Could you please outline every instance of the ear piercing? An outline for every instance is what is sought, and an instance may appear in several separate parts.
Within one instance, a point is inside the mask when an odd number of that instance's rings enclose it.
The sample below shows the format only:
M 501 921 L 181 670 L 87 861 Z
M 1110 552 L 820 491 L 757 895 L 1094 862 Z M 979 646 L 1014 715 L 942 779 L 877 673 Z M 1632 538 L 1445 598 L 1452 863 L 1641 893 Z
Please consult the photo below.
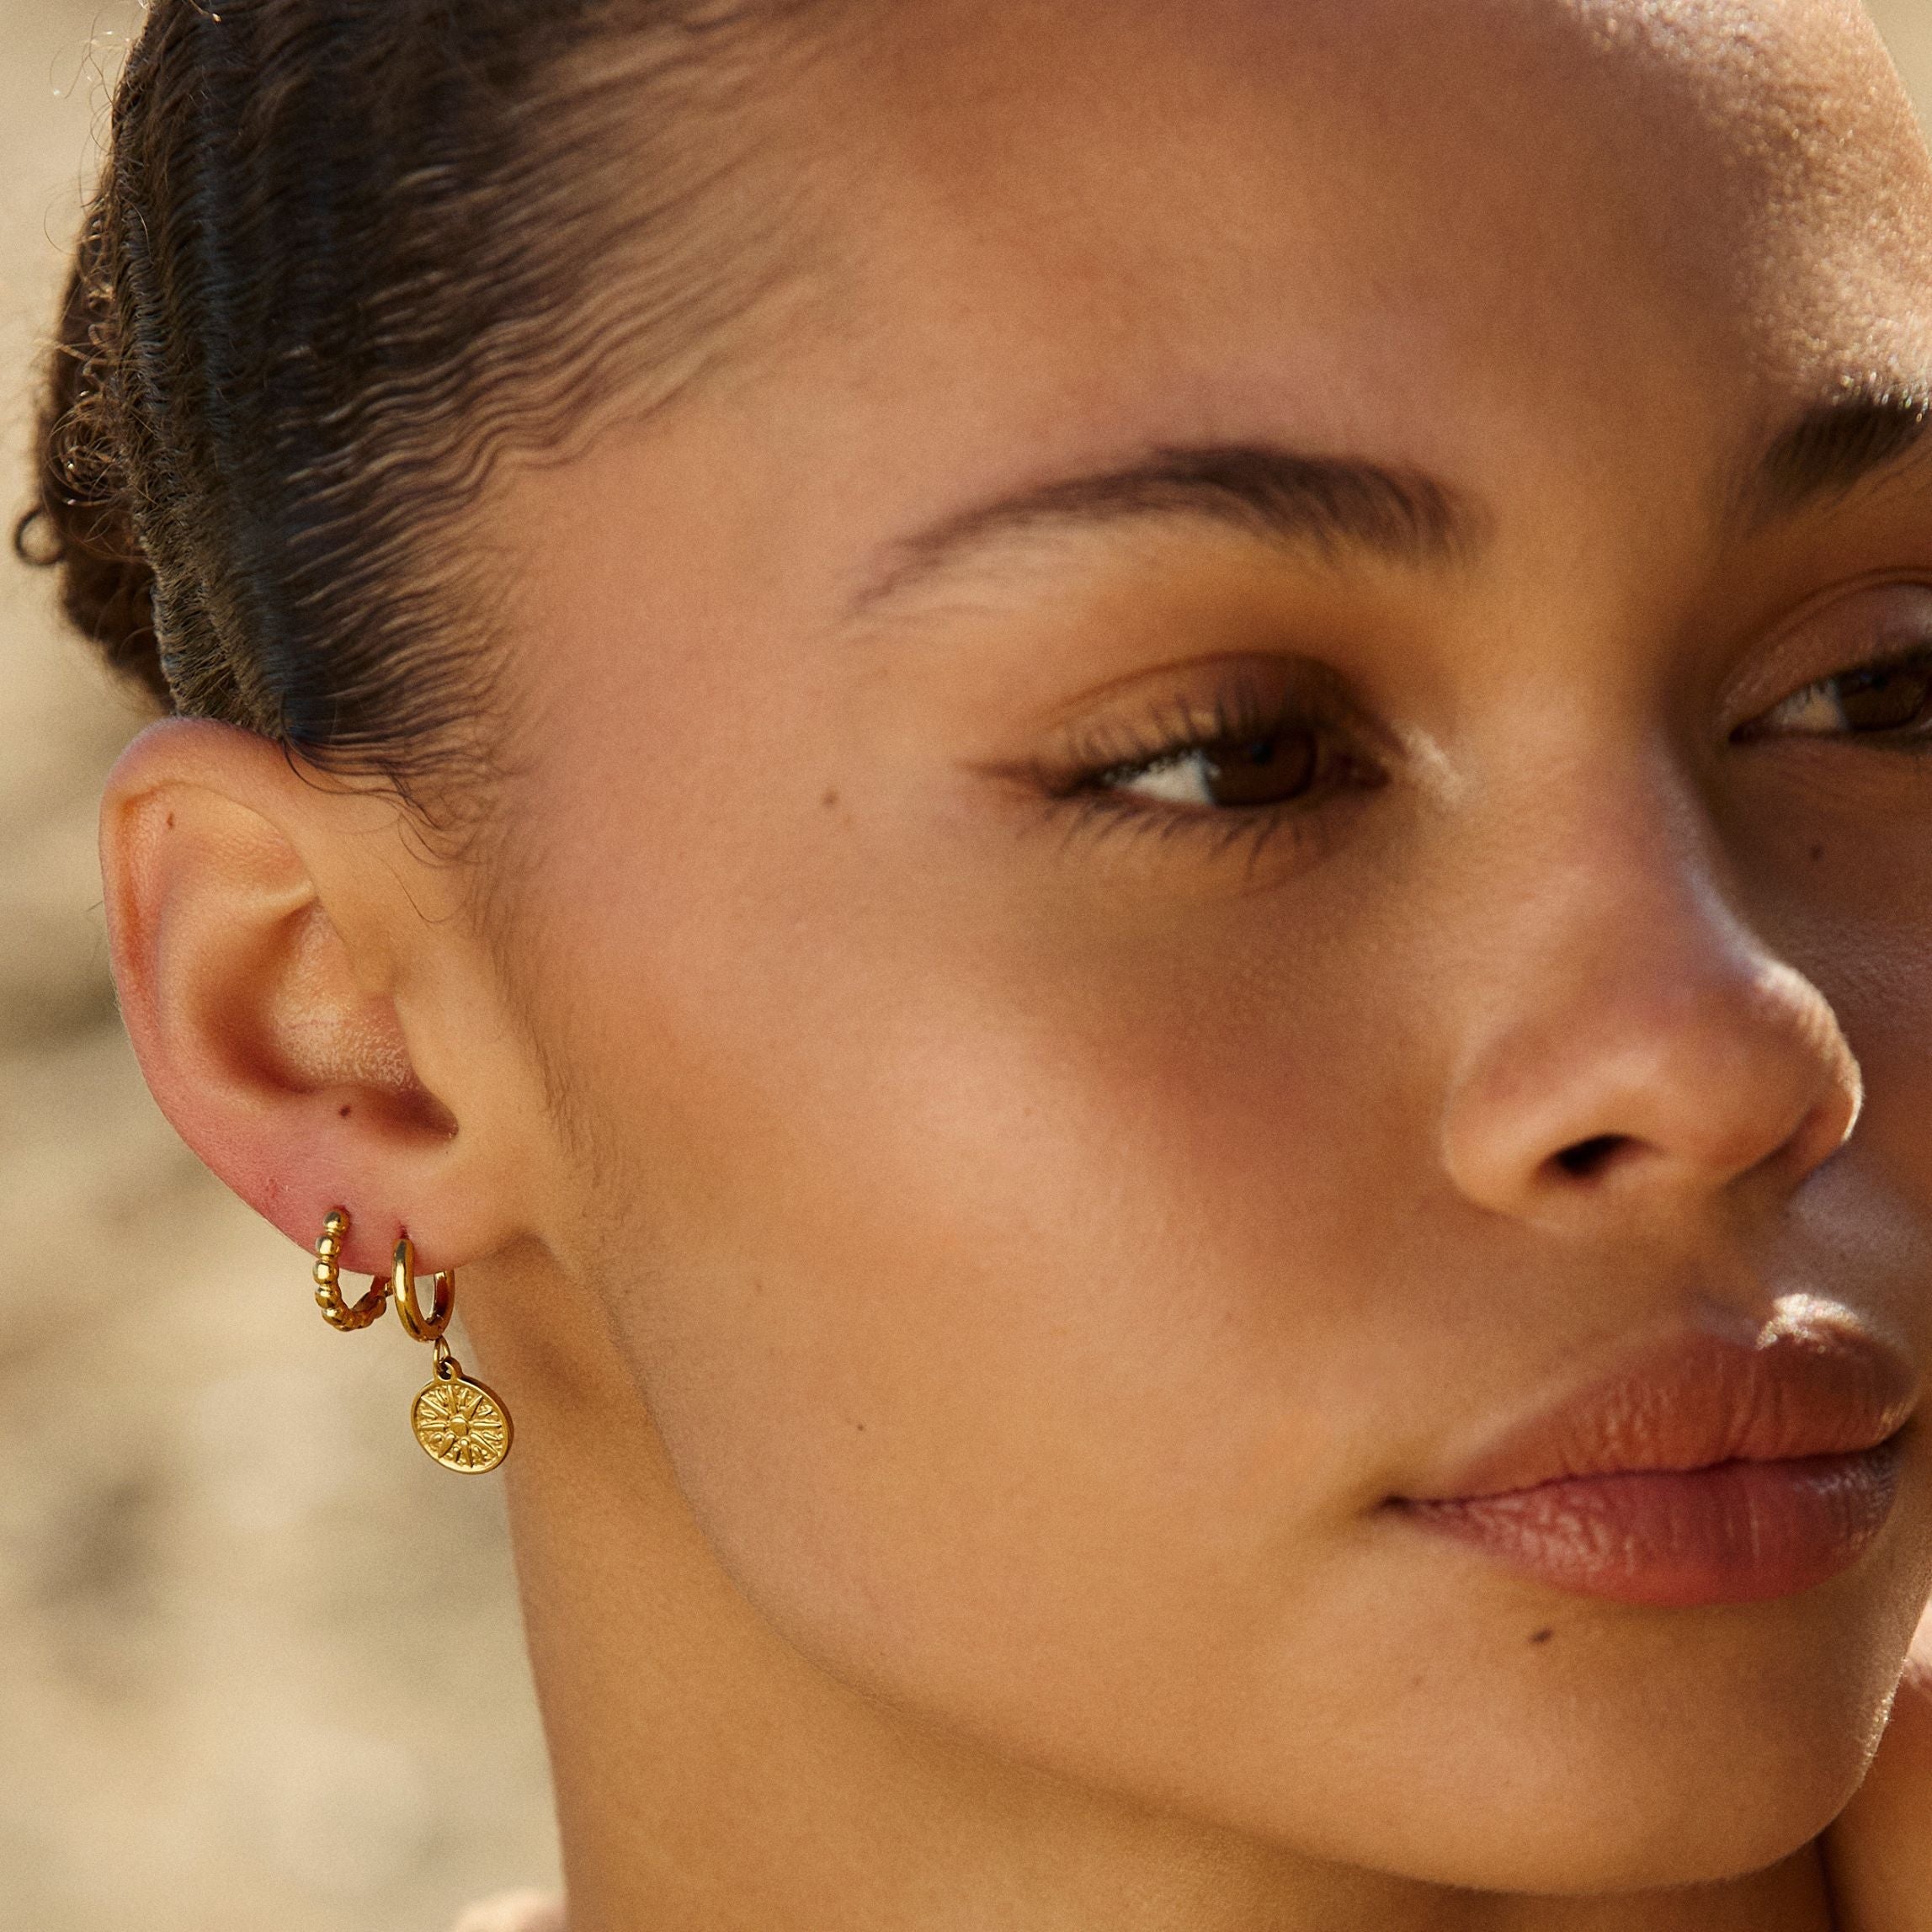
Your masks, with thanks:
M 466 1376 L 444 1335 L 454 1312 L 455 1289 L 454 1269 L 434 1275 L 433 1303 L 426 1313 L 417 1295 L 414 1245 L 406 1235 L 396 1243 L 390 1279 L 373 1280 L 367 1293 L 352 1305 L 344 1301 L 339 1285 L 339 1256 L 350 1224 L 347 1211 L 338 1207 L 329 1213 L 317 1246 L 313 1272 L 317 1301 L 326 1320 L 341 1333 L 354 1332 L 379 1321 L 393 1296 L 399 1320 L 412 1339 L 433 1344 L 434 1378 L 418 1393 L 411 1409 L 411 1426 L 420 1447 L 442 1466 L 461 1473 L 483 1473 L 498 1467 L 510 1450 L 514 1432 L 511 1418 L 500 1397 L 486 1386 Z

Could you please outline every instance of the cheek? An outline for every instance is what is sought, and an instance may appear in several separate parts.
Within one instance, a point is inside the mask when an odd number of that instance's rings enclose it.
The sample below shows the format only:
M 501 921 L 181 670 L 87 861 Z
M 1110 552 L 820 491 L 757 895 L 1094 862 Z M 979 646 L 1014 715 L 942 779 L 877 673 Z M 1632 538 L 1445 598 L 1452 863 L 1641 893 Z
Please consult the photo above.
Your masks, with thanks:
M 1405 1140 L 1365 1097 L 1392 1052 L 1386 1007 L 1333 991 L 1325 969 L 1267 982 L 1194 945 L 1109 956 L 1052 925 L 973 902 L 958 873 L 945 905 L 812 875 L 806 861 L 773 871 L 751 917 L 635 929 L 559 952 L 585 964 L 568 1006 L 604 1048 L 572 1056 L 610 1135 L 625 1205 L 609 1289 L 681 1486 L 739 1585 L 790 1639 L 841 1674 L 968 1711 L 1002 1703 L 1117 1708 L 1124 1681 L 1168 1685 L 1197 1710 L 1242 1696 L 1238 1669 L 1190 1684 L 1174 1661 L 1244 1649 L 1272 1658 L 1337 1540 L 1381 1493 L 1384 1418 L 1425 1376 L 1415 1311 L 1365 1264 L 1430 1279 L 1376 1236 Z
M 1864 1075 L 1865 1099 L 1856 1135 L 1864 1167 L 1894 1200 L 1908 1204 L 1916 1228 L 1932 1228 L 1932 865 L 1926 866 L 1927 876 L 1909 903 L 1929 912 L 1914 921 L 1915 932 L 1891 929 L 1880 941 L 1855 949 L 1823 945 L 1816 976 L 1831 998 Z M 1932 1345 L 1932 1306 L 1916 1309 L 1915 1332 Z
M 1260 1703 L 1280 1706 L 1283 1637 L 1313 1620 L 1328 1538 L 1353 1502 L 1344 1433 L 1381 1394 L 1351 1385 L 1328 1344 L 1354 1328 L 1348 1229 L 1308 1186 L 1324 1124 L 1292 1067 L 1277 1068 L 1267 1103 L 1126 1009 L 1099 1025 L 1090 1014 L 955 962 L 879 981 L 853 961 L 833 976 L 854 994 L 848 1011 L 802 1006 L 786 1056 L 747 1061 L 720 1003 L 660 1096 L 676 1118 L 682 1202 L 665 1202 L 656 1231 L 671 1288 L 630 1302 L 631 1342 L 682 1487 L 719 1557 L 769 1622 L 830 1674 L 1016 1756 L 1110 1786 L 1214 1788 L 1216 1744 Z
M 919 1630 L 921 1647 L 983 1647 L 986 1610 L 966 1579 L 1002 1594 L 1002 1623 L 1019 1642 L 1042 1642 L 1072 1589 L 1133 1599 L 1137 1617 L 1158 1624 L 1164 1599 L 1229 1583 L 1323 1503 L 1320 1472 L 1336 1453 L 1323 1418 L 1365 1398 L 1333 1355 L 1361 1326 L 1352 1273 L 1365 1189 L 1338 1185 L 1336 1124 L 1313 1065 L 1246 1066 L 1122 1002 L 1099 1020 L 1041 986 L 1005 986 L 956 958 L 887 975 L 819 953 L 812 979 L 788 982 L 786 1036 L 747 1053 L 758 1030 L 732 993 L 762 1007 L 771 985 L 711 986 L 704 1010 L 636 1086 L 628 1123 L 648 1205 L 654 1286 L 627 1303 L 643 1376 L 680 1474 L 713 1539 L 754 1594 L 785 1599 L 784 1621 L 818 1621 L 821 1646 L 876 1660 L 876 1614 L 887 1604 Z
M 1805 1205 L 1814 1218 L 1833 1223 L 1840 1239 L 1886 1227 L 1892 1249 L 1917 1258 L 1909 1291 L 1894 1285 L 1890 1312 L 1923 1348 L 1932 1348 L 1932 1308 L 1919 1285 L 1927 1277 L 1923 1230 L 1932 1226 L 1932 786 L 1916 768 L 1795 752 L 1787 759 L 1763 759 L 1741 798 L 1736 844 L 1744 854 L 1751 913 L 1769 941 L 1824 993 L 1860 1066 L 1865 1101 L 1850 1153 L 1818 1179 Z M 1848 1190 L 1861 1196 L 1855 1211 L 1838 1200 Z M 1851 1279 L 1873 1280 L 1868 1265 Z

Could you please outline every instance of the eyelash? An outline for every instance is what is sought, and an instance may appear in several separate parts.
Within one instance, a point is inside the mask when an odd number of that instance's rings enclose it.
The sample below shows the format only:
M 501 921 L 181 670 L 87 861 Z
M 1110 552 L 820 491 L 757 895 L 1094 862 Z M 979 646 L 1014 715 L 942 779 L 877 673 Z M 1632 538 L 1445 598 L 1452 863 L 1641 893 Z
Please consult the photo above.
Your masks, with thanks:
M 1185 695 L 1163 696 L 1137 721 L 1116 717 L 1085 728 L 1069 740 L 1063 758 L 1036 771 L 1036 780 L 1065 822 L 1068 839 L 1150 836 L 1166 844 L 1182 839 L 1207 843 L 1213 860 L 1244 854 L 1250 868 L 1285 837 L 1307 846 L 1319 838 L 1317 807 L 1343 790 L 1377 789 L 1386 779 L 1381 769 L 1355 747 L 1340 704 L 1307 691 L 1265 697 L 1251 681 L 1226 684 L 1204 705 Z M 1274 804 L 1209 806 L 1167 803 L 1126 790 L 1127 782 L 1219 746 L 1270 741 L 1303 731 L 1317 738 L 1320 770 L 1306 793 Z M 1932 649 L 1919 648 L 1846 667 L 1792 695 L 1784 704 L 1863 676 L 1913 669 L 1932 661 Z M 1922 726 L 1897 732 L 1838 733 L 1838 741 L 1932 753 L 1932 732 Z M 1788 734 L 1765 726 L 1770 713 L 1736 732 L 1733 742 L 1743 743 Z
M 1335 707 L 1297 694 L 1265 699 L 1250 682 L 1227 684 L 1214 695 L 1206 709 L 1184 696 L 1162 700 L 1138 723 L 1111 719 L 1073 738 L 1059 768 L 1041 774 L 1043 788 L 1067 817 L 1069 837 L 1149 836 L 1168 843 L 1179 838 L 1206 839 L 1216 859 L 1244 853 L 1250 868 L 1283 837 L 1305 840 L 1314 837 L 1313 811 L 1346 782 L 1370 790 L 1382 780 L 1367 759 L 1344 748 L 1333 761 L 1345 769 L 1326 771 L 1306 796 L 1275 805 L 1193 807 L 1154 802 L 1126 792 L 1119 783 L 1221 744 L 1261 740 L 1304 730 L 1331 742 L 1323 746 L 1324 767 L 1341 727 Z

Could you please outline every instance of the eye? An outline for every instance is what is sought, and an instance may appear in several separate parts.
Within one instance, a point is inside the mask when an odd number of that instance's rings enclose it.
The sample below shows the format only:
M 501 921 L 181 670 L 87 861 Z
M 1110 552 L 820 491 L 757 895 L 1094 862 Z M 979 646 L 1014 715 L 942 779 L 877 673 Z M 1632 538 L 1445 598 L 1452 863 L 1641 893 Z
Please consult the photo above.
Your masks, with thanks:
M 1098 784 L 1113 793 L 1160 804 L 1198 809 L 1252 809 L 1290 805 L 1308 797 L 1324 777 L 1324 748 L 1317 730 L 1305 726 L 1285 726 L 1265 733 L 1242 735 L 1180 748 L 1151 760 L 1118 767 L 1100 775 Z
M 1739 742 L 1777 738 L 1828 739 L 1901 748 L 1932 748 L 1932 587 L 1921 583 L 1891 583 L 1871 586 L 1834 600 L 1806 616 L 1779 649 L 1800 651 L 1813 668 L 1836 665 L 1830 674 L 1805 684 L 1742 726 L 1733 735 Z
M 1932 734 L 1932 649 L 1903 658 L 1822 679 L 1792 695 L 1748 728 L 1750 736 L 1871 737 L 1908 737 Z
M 1342 823 L 1330 810 L 1379 790 L 1387 781 L 1388 736 L 1341 680 L 1320 663 L 1297 659 L 1255 657 L 1210 662 L 1166 670 L 1107 697 L 1099 712 L 1069 730 L 1061 755 L 1030 773 L 1072 828 L 1113 844 L 1118 836 L 1149 834 L 1162 854 L 1200 850 L 1216 863 L 1238 856 L 1250 876 L 1264 851 L 1276 865 L 1312 861 L 1328 849 Z

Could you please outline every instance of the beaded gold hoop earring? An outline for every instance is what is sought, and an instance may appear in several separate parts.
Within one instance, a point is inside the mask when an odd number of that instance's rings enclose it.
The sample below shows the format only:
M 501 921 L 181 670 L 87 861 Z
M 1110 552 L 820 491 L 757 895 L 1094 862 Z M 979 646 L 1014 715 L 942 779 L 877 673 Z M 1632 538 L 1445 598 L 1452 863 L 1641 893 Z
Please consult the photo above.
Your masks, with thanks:
M 391 1285 L 380 1280 L 372 1280 L 369 1291 L 352 1306 L 344 1301 L 340 1291 L 338 1269 L 341 1248 L 349 1225 L 345 1210 L 335 1209 L 327 1216 L 322 1235 L 317 1242 L 313 1271 L 317 1301 L 326 1320 L 341 1333 L 358 1332 L 380 1319 L 386 1309 Z
M 350 1221 L 346 1209 L 332 1210 L 316 1248 L 314 1275 L 318 1303 L 326 1319 L 341 1332 L 354 1332 L 378 1321 L 393 1296 L 400 1321 L 412 1339 L 434 1344 L 434 1376 L 412 1403 L 411 1425 L 420 1447 L 442 1466 L 462 1473 L 484 1473 L 498 1467 L 508 1453 L 514 1432 L 509 1414 L 500 1397 L 486 1386 L 466 1376 L 448 1346 L 444 1333 L 454 1313 L 455 1284 L 454 1269 L 435 1274 L 432 1306 L 425 1312 L 417 1293 L 414 1245 L 406 1235 L 396 1243 L 390 1279 L 373 1280 L 368 1292 L 353 1306 L 343 1301 L 339 1285 L 339 1257 Z

